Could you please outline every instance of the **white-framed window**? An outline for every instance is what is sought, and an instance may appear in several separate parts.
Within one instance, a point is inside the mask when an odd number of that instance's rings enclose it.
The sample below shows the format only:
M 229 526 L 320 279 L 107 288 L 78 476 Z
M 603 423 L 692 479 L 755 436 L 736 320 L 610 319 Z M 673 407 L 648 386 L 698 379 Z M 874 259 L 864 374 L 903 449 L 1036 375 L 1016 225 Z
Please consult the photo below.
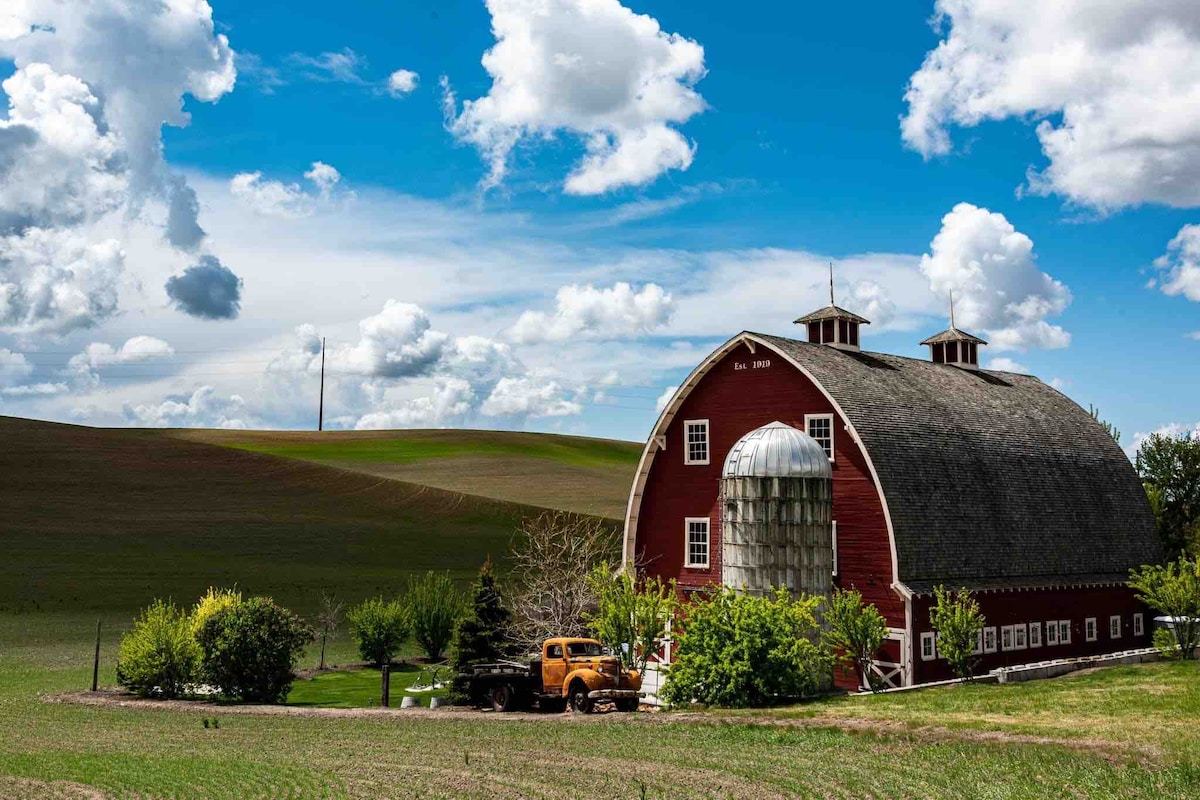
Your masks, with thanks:
M 709 447 L 709 420 L 685 420 L 684 425 L 684 436 L 685 440 L 684 461 L 685 465 L 706 465 L 710 463 Z
M 1096 641 L 1098 637 L 1097 630 L 1097 618 L 1085 618 L 1085 639 L 1089 642 Z
M 832 576 L 838 576 L 838 532 L 837 521 L 832 521 L 831 525 L 832 541 Z
M 1001 627 L 1001 651 L 1008 651 L 1014 649 L 1014 642 L 1013 637 L 1014 629 L 1014 625 L 1009 625 Z
M 1052 646 L 1058 644 L 1058 635 L 1059 627 L 1057 621 L 1048 621 L 1046 624 L 1046 642 L 1047 646 Z
M 686 541 L 685 560 L 684 566 L 690 568 L 709 568 L 710 532 L 710 520 L 706 517 L 690 517 L 685 520 Z
M 1144 636 L 1144 618 L 1142 613 L 1135 613 L 1133 616 L 1133 636 Z
M 921 659 L 927 661 L 936 659 L 936 640 L 934 632 L 922 632 L 920 637 L 921 643 Z
M 975 643 L 971 653 L 977 655 L 984 653 L 984 645 L 983 630 L 981 628 L 977 633 Z
M 1069 620 L 1060 620 L 1058 623 L 1058 640 L 1059 644 L 1071 644 L 1071 624 Z
M 804 416 L 807 434 L 821 445 L 830 461 L 834 461 L 834 414 L 809 414 Z
M 1110 638 L 1113 639 L 1118 639 L 1122 637 L 1122 630 L 1121 617 L 1118 615 L 1110 616 L 1109 622 Z
M 1030 648 L 1038 648 L 1042 646 L 1042 624 L 1039 622 L 1028 623 L 1028 640 Z
M 1018 650 L 1022 650 L 1027 648 L 1027 642 L 1028 626 L 1025 624 L 1017 624 L 1013 626 L 1014 636 L 1014 648 Z
M 995 653 L 997 649 L 997 630 L 995 626 L 983 628 L 983 648 L 985 653 Z

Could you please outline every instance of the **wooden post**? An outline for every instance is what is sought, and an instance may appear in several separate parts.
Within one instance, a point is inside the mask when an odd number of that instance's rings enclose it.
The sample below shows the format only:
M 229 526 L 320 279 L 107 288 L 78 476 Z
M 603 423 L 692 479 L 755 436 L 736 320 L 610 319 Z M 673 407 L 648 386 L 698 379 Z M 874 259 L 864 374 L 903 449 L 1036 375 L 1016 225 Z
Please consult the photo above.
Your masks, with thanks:
M 325 364 L 325 338 L 322 336 L 321 345 L 320 389 L 319 402 L 319 408 L 318 431 L 323 431 L 323 400 L 324 386 Z
M 390 665 L 386 664 L 382 666 L 381 678 L 382 682 L 381 695 L 381 706 L 385 708 L 389 707 L 390 703 Z
M 94 654 L 93 677 L 91 691 L 95 693 L 98 689 L 98 675 L 100 655 L 101 637 L 101 620 L 98 620 L 97 623 L 95 649 Z

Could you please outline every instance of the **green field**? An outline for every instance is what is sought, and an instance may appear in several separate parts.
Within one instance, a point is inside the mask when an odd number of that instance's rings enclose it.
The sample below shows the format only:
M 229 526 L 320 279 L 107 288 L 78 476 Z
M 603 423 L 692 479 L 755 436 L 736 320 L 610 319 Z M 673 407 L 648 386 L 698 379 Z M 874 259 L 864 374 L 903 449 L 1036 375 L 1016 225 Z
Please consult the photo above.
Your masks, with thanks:
M 0 418 L 0 672 L 0 798 L 515 797 L 1041 797 L 1200 797 L 1200 678 L 1196 665 L 1160 664 L 1107 670 L 1017 686 L 974 686 L 871 698 L 845 698 L 767 712 L 505 717 L 457 712 L 354 711 L 376 704 L 378 673 L 368 670 L 330 672 L 294 685 L 291 714 L 244 714 L 235 708 L 196 703 L 187 710 L 99 707 L 51 701 L 56 693 L 88 689 L 95 622 L 103 620 L 101 684 L 113 685 L 117 641 L 139 607 L 162 595 L 190 604 L 208 585 L 239 584 L 246 593 L 267 593 L 303 613 L 311 613 L 324 589 L 352 602 L 377 592 L 396 592 L 413 571 L 446 568 L 465 581 L 488 553 L 502 556 L 520 519 L 540 509 L 320 464 L 327 452 L 267 454 L 261 435 L 99 430 Z M 459 432 L 456 445 L 406 442 L 399 433 L 364 439 L 364 464 L 380 457 L 375 446 L 422 469 L 478 457 L 502 474 L 513 457 L 540 464 L 542 491 L 554 492 L 560 469 L 616 469 L 622 457 L 594 440 L 538 440 L 560 455 L 515 456 L 490 438 L 476 457 L 454 449 L 478 434 Z M 330 646 L 329 663 L 351 666 L 358 658 L 343 633 Z M 401 670 L 392 686 L 396 701 L 417 673 Z M 317 652 L 311 648 L 300 667 L 314 668 Z M 288 434 L 268 434 L 279 447 Z M 558 508 L 576 502 L 563 493 Z M 219 729 L 201 724 L 217 716 Z
M 317 463 L 363 473 L 506 501 L 612 518 L 622 520 L 641 445 L 627 442 L 546 434 L 463 430 L 415 430 L 407 431 L 262 432 L 258 431 L 188 431 L 175 434 L 181 438 Z

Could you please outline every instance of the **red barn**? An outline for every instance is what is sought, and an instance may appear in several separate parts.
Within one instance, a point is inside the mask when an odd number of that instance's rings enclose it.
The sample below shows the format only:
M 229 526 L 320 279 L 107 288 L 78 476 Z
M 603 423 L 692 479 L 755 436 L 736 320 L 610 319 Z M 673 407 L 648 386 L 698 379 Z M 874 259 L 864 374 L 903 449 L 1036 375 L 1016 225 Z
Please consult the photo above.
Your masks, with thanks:
M 689 591 L 722 582 L 722 538 L 719 484 L 726 456 L 745 434 L 777 421 L 805 432 L 823 448 L 832 468 L 833 585 L 858 590 L 884 614 L 892 631 L 876 666 L 892 685 L 909 685 L 952 677 L 938 654 L 928 615 L 934 586 L 965 587 L 976 592 L 987 622 L 978 647 L 983 669 L 1150 646 L 1150 617 L 1125 584 L 1129 569 L 1161 559 L 1159 539 L 1142 485 L 1122 449 L 1085 409 L 1032 376 L 978 369 L 978 350 L 987 343 L 954 327 L 927 340 L 931 361 L 859 351 L 859 326 L 868 321 L 833 305 L 797 320 L 807 331 L 808 342 L 749 332 L 734 336 L 696 367 L 662 411 L 642 455 L 627 508 L 624 556 Z

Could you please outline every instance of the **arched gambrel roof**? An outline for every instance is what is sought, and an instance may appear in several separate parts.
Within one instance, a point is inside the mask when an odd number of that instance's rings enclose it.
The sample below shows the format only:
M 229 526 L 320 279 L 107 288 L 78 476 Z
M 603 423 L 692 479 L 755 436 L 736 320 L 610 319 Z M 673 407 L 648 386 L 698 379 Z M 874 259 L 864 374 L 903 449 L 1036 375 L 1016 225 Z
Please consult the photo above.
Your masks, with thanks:
M 743 333 L 724 344 L 689 377 L 658 420 L 654 435 L 662 435 L 684 397 L 726 353 L 745 342 L 774 351 L 815 382 L 848 422 L 849 433 L 863 450 L 880 491 L 892 541 L 894 578 L 900 590 L 923 595 L 940 583 L 977 589 L 1124 582 L 1130 568 L 1161 559 L 1161 547 L 1143 488 L 1127 457 L 1105 429 L 1075 402 L 1033 377 L 1004 372 L 964 370 L 921 360 L 876 353 L 856 353 L 765 334 Z M 641 489 L 656 447 L 653 439 L 647 447 L 630 500 L 626 548 L 632 546 Z

